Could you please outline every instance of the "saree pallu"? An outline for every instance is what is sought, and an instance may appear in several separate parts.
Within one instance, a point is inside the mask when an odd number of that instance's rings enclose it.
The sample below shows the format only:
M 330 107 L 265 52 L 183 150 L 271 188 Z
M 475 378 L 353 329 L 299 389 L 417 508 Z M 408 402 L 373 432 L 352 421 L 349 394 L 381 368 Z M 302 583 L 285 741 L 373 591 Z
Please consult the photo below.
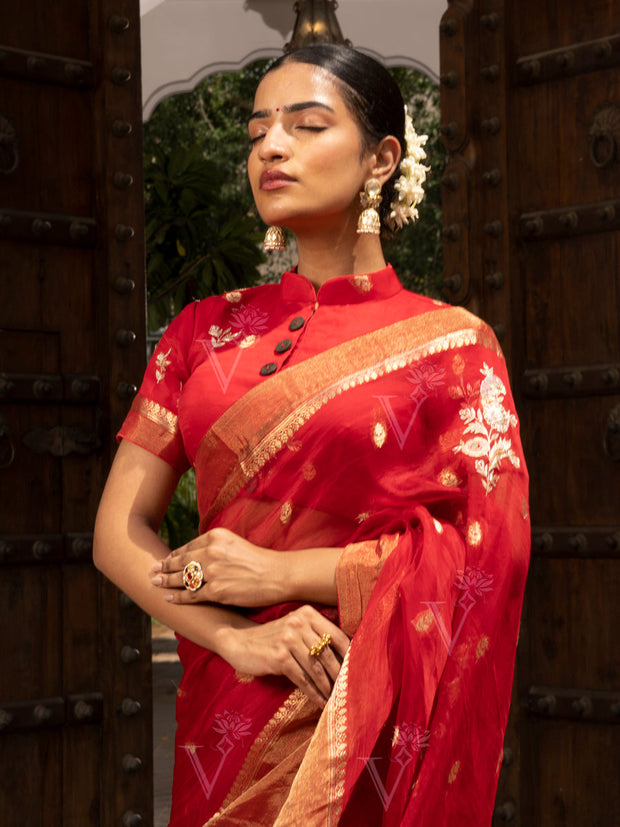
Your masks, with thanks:
M 344 548 L 337 569 L 338 611 L 317 606 L 353 638 L 329 701 L 322 713 L 284 678 L 240 675 L 219 657 L 181 638 L 179 652 L 185 671 L 178 695 L 176 751 L 171 825 L 377 825 L 431 827 L 490 824 L 510 698 L 518 626 L 529 553 L 527 478 L 504 362 L 494 336 L 485 324 L 461 309 L 443 307 L 356 338 L 284 370 L 246 393 L 215 422 L 202 440 L 196 462 L 201 532 L 222 525 L 261 546 L 287 551 L 331 545 Z M 245 612 L 257 622 L 268 622 L 296 607 L 290 604 Z

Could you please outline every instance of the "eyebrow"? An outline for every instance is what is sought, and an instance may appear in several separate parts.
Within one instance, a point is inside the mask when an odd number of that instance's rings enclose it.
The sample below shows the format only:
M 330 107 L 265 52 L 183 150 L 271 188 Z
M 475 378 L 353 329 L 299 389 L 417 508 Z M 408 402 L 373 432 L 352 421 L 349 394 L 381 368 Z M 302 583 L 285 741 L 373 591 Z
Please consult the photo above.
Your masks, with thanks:
M 282 107 L 282 111 L 287 114 L 290 114 L 312 108 L 321 108 L 329 111 L 333 113 L 335 110 L 326 104 L 318 101 L 307 101 L 284 106 Z M 249 121 L 257 119 L 262 119 L 267 117 L 271 114 L 271 110 L 266 109 L 256 111 L 250 116 Z

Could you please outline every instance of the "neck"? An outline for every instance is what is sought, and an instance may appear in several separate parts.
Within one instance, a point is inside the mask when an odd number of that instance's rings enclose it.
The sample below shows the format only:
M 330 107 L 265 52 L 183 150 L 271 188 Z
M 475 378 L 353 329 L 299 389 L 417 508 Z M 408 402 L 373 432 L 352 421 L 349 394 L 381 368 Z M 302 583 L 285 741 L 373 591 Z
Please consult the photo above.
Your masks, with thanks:
M 298 253 L 298 272 L 318 287 L 330 279 L 338 276 L 368 273 L 383 269 L 386 265 L 379 236 L 368 234 L 357 234 L 355 229 L 346 233 L 336 234 L 326 233 L 323 229 L 315 234 L 308 232 L 296 234 Z

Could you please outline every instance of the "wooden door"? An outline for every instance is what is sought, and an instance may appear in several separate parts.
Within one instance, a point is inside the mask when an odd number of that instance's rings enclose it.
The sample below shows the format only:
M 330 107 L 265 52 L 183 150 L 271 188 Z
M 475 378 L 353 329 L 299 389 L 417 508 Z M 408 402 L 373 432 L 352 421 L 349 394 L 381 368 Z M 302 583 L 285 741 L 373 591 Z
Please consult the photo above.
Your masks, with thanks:
M 141 612 L 100 577 L 92 565 L 92 532 L 96 508 L 111 457 L 115 433 L 143 371 L 145 349 L 139 22 L 139 0 L 34 0 L 28 4 L 0 3 L 0 627 L 2 631 L 0 682 L 0 819 L 5 827 L 152 824 L 152 757 L 149 623 Z
M 487 319 L 495 327 L 509 361 L 531 479 L 532 561 L 527 586 L 511 714 L 493 823 L 509 822 L 527 827 L 603 827 L 620 823 L 619 753 L 620 685 L 618 664 L 620 517 L 620 1 L 561 2 L 553 0 L 458 0 L 449 4 L 441 23 L 442 130 L 451 158 L 444 179 L 446 295 Z

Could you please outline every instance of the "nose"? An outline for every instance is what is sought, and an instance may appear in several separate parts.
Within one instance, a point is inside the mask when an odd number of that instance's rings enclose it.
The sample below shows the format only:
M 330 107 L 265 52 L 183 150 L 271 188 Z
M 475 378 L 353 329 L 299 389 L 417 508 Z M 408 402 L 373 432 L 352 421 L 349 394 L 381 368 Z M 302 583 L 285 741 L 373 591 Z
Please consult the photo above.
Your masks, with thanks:
M 272 124 L 259 143 L 258 155 L 260 159 L 264 161 L 285 160 L 289 157 L 288 136 L 281 123 L 277 122 Z

